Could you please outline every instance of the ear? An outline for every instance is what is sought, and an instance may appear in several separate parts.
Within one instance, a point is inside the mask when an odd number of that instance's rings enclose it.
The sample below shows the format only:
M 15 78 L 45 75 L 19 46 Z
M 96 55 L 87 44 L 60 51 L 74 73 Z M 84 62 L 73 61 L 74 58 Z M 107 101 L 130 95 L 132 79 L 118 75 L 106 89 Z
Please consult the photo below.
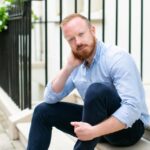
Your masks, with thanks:
M 93 35 L 95 35 L 95 26 L 91 25 L 90 30 Z

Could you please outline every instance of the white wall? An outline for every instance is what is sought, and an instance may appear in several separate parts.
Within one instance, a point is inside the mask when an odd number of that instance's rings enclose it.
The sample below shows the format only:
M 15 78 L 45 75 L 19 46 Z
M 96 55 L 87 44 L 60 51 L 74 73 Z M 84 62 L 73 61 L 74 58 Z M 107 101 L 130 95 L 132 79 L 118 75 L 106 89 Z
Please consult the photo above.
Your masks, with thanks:
M 60 58 L 59 32 L 60 32 L 59 27 L 59 0 L 48 0 L 48 22 L 49 20 L 48 27 L 48 79 L 51 80 L 59 70 Z M 132 25 L 131 40 L 132 38 L 131 49 L 133 58 L 134 58 L 140 72 L 140 45 L 141 35 L 140 28 L 141 30 L 140 14 L 141 0 L 132 0 Z M 129 33 L 129 1 L 123 0 L 119 0 L 119 8 L 118 13 L 119 11 L 118 20 L 118 45 L 128 51 Z M 143 72 L 144 70 L 143 81 L 146 84 L 150 84 L 150 70 L 148 66 L 150 62 L 150 50 L 149 40 L 148 36 L 150 35 L 150 21 L 149 17 L 150 11 L 149 7 L 150 5 L 150 0 L 144 0 L 144 41 L 143 45 L 144 49 L 143 48 L 144 56 L 144 65 Z M 115 44 L 115 26 L 116 0 L 105 0 L 105 6 L 106 4 L 105 13 L 105 42 Z M 91 13 L 92 22 L 95 26 L 97 30 L 97 36 L 100 41 L 102 38 L 102 4 L 101 0 L 92 0 L 91 4 L 92 15 Z M 74 0 L 63 0 L 63 17 L 69 14 L 74 12 Z M 81 14 L 87 16 L 88 10 L 88 0 L 79 0 L 78 3 L 78 9 Z M 63 64 L 64 64 L 70 51 L 70 49 L 63 37 Z M 38 30 L 34 36 L 33 34 L 33 41 L 37 38 L 32 48 L 35 54 L 35 49 L 39 49 L 35 43 L 40 41 L 41 36 Z M 38 10 L 43 8 L 38 6 Z M 39 82 L 38 81 L 33 78 L 33 81 Z M 45 68 L 43 66 L 43 74 Z M 45 78 L 42 76 L 42 81 Z M 43 7 L 43 2 L 42 5 Z
M 150 1 L 148 0 L 144 0 L 144 17 L 145 15 L 144 20 L 144 50 L 143 48 L 144 54 L 144 83 L 148 84 L 146 83 L 150 84 L 150 67 L 148 67 L 150 62 L 150 38 L 149 40 L 150 32 L 150 21 L 149 17 L 150 11 L 150 6 L 149 8 L 150 4 Z

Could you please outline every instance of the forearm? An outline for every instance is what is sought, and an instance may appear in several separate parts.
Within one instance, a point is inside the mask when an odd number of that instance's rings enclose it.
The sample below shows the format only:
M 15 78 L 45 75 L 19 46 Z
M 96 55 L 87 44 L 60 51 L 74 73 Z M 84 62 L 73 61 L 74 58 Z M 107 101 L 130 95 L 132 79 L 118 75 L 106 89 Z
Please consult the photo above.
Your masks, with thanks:
M 121 122 L 116 118 L 112 116 L 113 117 L 111 117 L 100 123 L 94 126 L 93 125 L 94 135 L 95 137 L 99 137 L 105 135 L 116 132 L 120 130 L 125 129 L 126 125 Z
M 64 87 L 64 86 L 66 82 L 66 81 L 73 70 L 73 68 L 70 68 L 66 66 L 65 67 L 60 70 L 60 71 L 56 76 L 54 80 L 52 80 L 52 87 L 53 91 L 57 93 L 61 92 Z
M 73 70 L 82 63 L 82 60 L 77 59 L 73 54 L 72 52 L 70 55 L 70 57 L 68 57 L 68 60 L 66 64 L 60 71 L 52 82 L 52 88 L 54 92 L 58 93 L 62 91 L 66 82 L 66 81 L 70 75 Z

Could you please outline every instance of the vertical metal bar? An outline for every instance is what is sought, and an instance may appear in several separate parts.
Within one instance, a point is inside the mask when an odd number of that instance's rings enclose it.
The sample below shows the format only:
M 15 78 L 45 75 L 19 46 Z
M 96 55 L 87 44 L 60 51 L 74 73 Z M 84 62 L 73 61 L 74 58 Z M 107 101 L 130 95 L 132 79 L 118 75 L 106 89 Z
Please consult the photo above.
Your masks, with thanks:
M 77 6 L 78 8 L 78 5 L 77 0 L 75 0 L 75 5 L 74 3 L 75 7 L 74 12 L 77 13 L 78 11 Z
M 144 17 L 144 8 L 143 10 L 144 5 L 144 1 L 142 0 L 141 1 L 141 49 L 140 47 L 141 51 L 141 65 L 140 69 L 142 81 L 143 79 L 143 29 L 144 19 L 143 15 Z
M 25 85 L 24 87 L 25 83 L 25 79 L 24 81 L 25 76 L 23 75 L 25 75 L 24 68 L 25 64 L 24 53 L 25 49 L 26 51 L 25 46 L 25 19 L 23 16 L 23 25 L 22 30 L 23 28 L 22 34 L 23 38 L 22 36 L 23 40 L 23 44 L 22 42 L 23 47 L 22 52 L 22 99 L 21 108 L 22 110 L 24 106 L 25 96 L 24 97 L 25 94 Z
M 60 68 L 62 68 L 62 59 L 63 61 L 62 54 L 62 31 L 60 27 Z M 62 0 L 60 0 L 60 24 L 62 20 Z
M 25 83 L 26 87 L 27 87 L 25 91 L 26 91 L 24 106 L 24 108 L 23 109 L 28 107 L 31 108 L 31 1 L 29 1 L 27 2 L 26 11 L 26 17 L 25 15 L 26 21 L 25 19 L 26 23 L 26 31 L 25 29 L 26 35 L 26 57 L 25 55 L 26 61 L 26 76 L 25 80 L 26 79 Z
M 25 2 L 25 12 L 26 12 L 24 17 L 25 21 L 24 26 L 25 27 L 24 30 L 24 48 L 25 46 L 24 53 L 24 98 L 23 107 L 22 109 L 26 108 L 28 105 L 28 91 L 27 76 L 28 72 L 27 63 L 27 53 L 28 49 L 27 45 L 28 37 L 28 24 L 27 26 L 28 22 L 28 10 L 29 12 L 28 7 L 28 3 L 30 2 Z
M 105 0 L 103 0 L 102 3 L 102 10 L 103 8 L 102 13 L 102 22 L 103 20 L 102 29 L 102 40 L 104 43 L 105 39 Z
M 118 4 L 118 0 L 116 0 L 116 19 L 115 32 L 116 32 L 115 35 L 115 44 L 118 45 L 118 13 L 119 9 Z
M 7 48 L 6 52 L 7 50 L 8 60 L 7 65 L 8 79 L 8 91 L 7 91 L 10 96 L 11 93 L 11 81 L 10 83 L 11 79 L 11 70 L 10 66 L 11 62 L 11 53 L 12 51 L 11 50 L 13 46 L 13 38 L 14 40 L 13 36 L 13 32 L 11 28 L 9 30 L 10 46 L 11 47 L 10 52 L 8 48 Z M 11 23 L 10 24 L 13 28 L 13 24 Z M 9 52 L 9 56 L 8 54 Z
M 133 1 L 129 0 L 129 53 L 131 53 L 131 34 L 132 20 L 132 2 Z
M 17 105 L 19 106 L 20 105 L 19 96 L 19 91 L 18 93 L 19 88 L 18 81 L 19 83 L 18 72 L 19 71 L 18 68 L 19 70 L 18 63 L 18 20 L 16 20 L 15 23 L 16 29 L 14 30 L 15 32 L 15 45 L 14 54 L 14 58 L 13 63 L 14 61 L 14 65 L 13 68 L 14 66 L 13 73 L 14 83 L 12 88 L 14 89 L 14 93 L 13 91 L 14 96 L 14 100 L 15 100 Z M 16 88 L 13 88 L 14 87 Z
M 19 107 L 22 99 L 21 98 L 22 95 L 21 90 L 21 54 L 20 56 L 21 52 L 21 45 L 22 47 L 21 42 L 21 33 L 22 25 L 21 27 L 21 22 L 19 19 L 18 28 L 18 38 L 19 42 L 18 40 L 19 45 L 18 56 L 18 74 L 19 78 L 17 79 L 19 79 L 18 83 L 19 81 L 18 85 L 19 83 L 18 87 L 19 85 L 18 89 L 20 90 L 18 90 L 19 96 Z
M 28 29 L 29 27 L 29 52 L 28 56 L 29 54 L 28 59 L 29 62 L 28 63 L 29 68 L 27 69 L 29 70 L 28 77 L 28 91 L 29 93 L 28 94 L 29 98 L 28 96 L 29 100 L 28 107 L 31 108 L 32 107 L 31 96 L 32 91 L 31 90 L 31 53 L 32 55 L 31 50 L 31 35 L 32 37 L 31 32 L 31 10 L 32 6 L 31 8 L 32 2 L 30 1 L 29 5 L 29 9 L 30 13 L 28 13 L 29 15 L 29 20 L 28 18 L 29 22 L 28 20 L 29 25 Z
M 24 66 L 23 61 L 23 57 L 24 43 L 24 37 L 23 39 L 24 31 L 24 20 L 22 17 L 21 24 L 22 22 L 21 36 L 21 51 L 20 55 L 21 59 L 21 105 L 20 106 L 22 109 L 23 105 L 24 104 L 22 104 L 24 100 L 24 93 L 23 95 L 24 88 L 23 75 L 23 64 Z
M 47 84 L 48 76 L 48 49 L 47 45 L 48 33 L 47 34 L 48 29 L 47 22 L 48 18 L 47 13 L 48 12 L 47 9 L 47 0 L 45 0 L 45 86 Z
M 24 2 L 24 8 L 23 23 L 23 49 L 22 54 L 23 60 L 22 58 L 23 62 L 22 71 L 23 87 L 22 85 L 23 88 L 22 93 L 23 97 L 22 95 L 23 98 L 21 108 L 22 110 L 24 108 L 26 99 L 26 93 L 27 95 L 26 90 L 27 90 L 26 83 L 27 82 L 26 79 L 26 53 L 27 49 L 26 42 L 27 33 L 26 26 L 26 22 L 27 18 L 26 20 L 27 15 L 26 17 L 27 13 L 27 2 Z
M 23 89 L 23 77 L 22 73 L 23 75 L 22 69 L 23 71 L 23 58 L 22 54 L 23 48 L 23 32 L 24 24 L 23 19 L 24 18 L 20 19 L 20 26 L 21 24 L 20 31 L 20 52 L 19 56 L 20 60 L 20 68 L 19 66 L 20 70 L 20 82 L 19 80 L 20 84 L 20 100 L 21 98 L 20 105 L 20 109 L 22 107 L 23 95 L 23 91 L 22 93 Z
M 14 49 L 15 41 L 15 30 L 16 26 L 15 28 L 15 22 L 13 22 L 12 25 L 13 30 L 11 30 L 12 38 L 13 38 L 12 41 L 13 41 L 11 47 L 10 55 L 9 66 L 9 72 L 10 78 L 8 79 L 10 79 L 9 83 L 10 83 L 9 87 L 10 85 L 9 90 L 9 94 L 13 99 L 12 94 L 12 84 L 13 78 L 12 80 L 13 73 L 12 75 L 13 69 L 13 61 L 12 63 L 13 55 L 13 51 L 15 48 Z
M 26 8 L 25 21 L 25 53 L 24 51 L 25 62 L 24 69 L 25 73 L 24 82 L 25 80 L 24 84 L 25 88 L 24 97 L 24 104 L 22 109 L 26 108 L 27 106 L 28 108 L 28 97 L 29 99 L 28 94 L 28 64 L 27 66 L 28 62 L 28 57 L 27 59 L 28 55 L 27 56 L 28 52 L 28 37 L 29 33 L 28 26 L 28 13 L 30 13 L 28 8 L 29 6 L 29 2 L 26 2 L 26 6 L 25 10 Z
M 88 0 L 88 20 L 91 21 L 91 0 Z

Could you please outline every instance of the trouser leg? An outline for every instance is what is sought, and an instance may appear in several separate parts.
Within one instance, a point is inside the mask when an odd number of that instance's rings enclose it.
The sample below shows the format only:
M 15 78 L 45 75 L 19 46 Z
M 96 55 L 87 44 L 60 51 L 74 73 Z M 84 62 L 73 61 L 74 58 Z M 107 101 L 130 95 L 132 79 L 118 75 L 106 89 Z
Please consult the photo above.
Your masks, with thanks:
M 74 136 L 75 136 L 73 127 L 70 124 L 71 121 L 76 121 L 74 120 L 81 121 L 82 115 L 82 110 L 83 106 L 69 103 L 62 102 L 58 102 L 60 103 L 52 104 L 42 103 L 37 106 L 34 111 L 31 125 L 28 143 L 28 147 L 27 150 L 47 150 L 50 144 L 51 139 L 51 135 L 52 129 L 53 126 L 61 130 Z M 57 141 L 60 142 L 62 141 Z
M 95 125 L 101 122 L 110 116 L 114 111 L 120 107 L 120 98 L 116 92 L 107 86 L 103 85 L 105 84 L 96 83 L 94 84 L 92 84 L 88 89 L 85 96 L 84 103 L 83 113 L 82 120 L 83 122 L 87 122 L 91 124 L 91 125 Z M 99 141 L 99 138 L 96 138 L 90 141 L 81 141 L 79 139 L 75 145 L 74 150 L 94 150 L 94 148 Z
M 105 140 L 111 144 L 117 146 L 129 146 L 134 144 L 139 141 L 142 136 L 143 136 L 144 132 L 144 125 L 143 123 L 140 119 L 138 120 L 133 124 L 131 128 L 124 129 L 120 131 L 116 132 L 115 133 L 104 136 Z
M 85 122 L 92 124 L 90 125 L 95 125 L 101 122 L 109 117 L 121 106 L 120 102 L 122 101 L 116 91 L 109 87 L 103 84 L 97 83 L 95 83 L 90 86 L 87 91 L 86 94 L 84 101 L 84 105 L 83 112 L 82 121 Z M 136 129 L 141 129 L 141 132 L 136 139 L 137 140 L 141 137 L 143 129 L 143 125 L 142 127 L 141 121 L 138 121 L 141 123 L 136 123 L 131 129 L 125 129 L 129 131 L 127 132 L 123 130 L 118 132 L 120 133 L 116 134 L 116 133 L 103 137 L 110 143 L 116 145 L 122 145 L 126 146 L 129 144 L 134 144 L 132 143 L 134 142 L 127 138 L 128 133 L 130 133 L 130 136 L 135 130 Z M 82 141 L 78 140 L 75 145 L 74 150 L 94 150 L 94 148 L 98 142 L 99 142 L 100 138 L 95 138 L 95 139 L 88 141 Z M 123 140 L 122 139 L 122 143 L 116 140 L 120 137 L 129 142 L 123 144 Z

